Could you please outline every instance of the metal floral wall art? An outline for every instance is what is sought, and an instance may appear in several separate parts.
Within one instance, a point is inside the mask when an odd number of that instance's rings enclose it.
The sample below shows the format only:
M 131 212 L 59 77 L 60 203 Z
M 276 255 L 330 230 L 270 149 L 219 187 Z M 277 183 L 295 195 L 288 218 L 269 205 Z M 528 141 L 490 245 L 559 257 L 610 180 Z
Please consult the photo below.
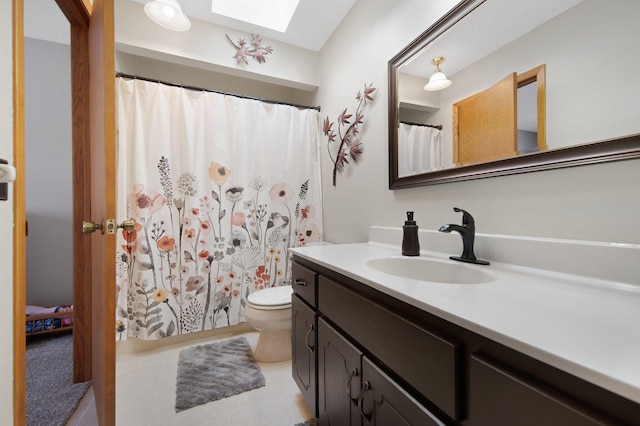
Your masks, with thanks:
M 262 46 L 262 39 L 259 34 L 251 34 L 251 41 L 249 43 L 241 37 L 235 44 L 227 34 L 225 35 L 227 39 L 237 50 L 236 54 L 234 57 L 239 65 L 241 61 L 248 65 L 248 58 L 252 57 L 260 63 L 264 63 L 266 61 L 265 56 L 273 52 L 272 46 Z
M 371 82 L 369 86 L 365 83 L 363 92 L 358 91 L 356 98 L 359 101 L 355 111 L 355 117 L 349 113 L 346 107 L 337 118 L 337 130 L 333 129 L 334 122 L 330 122 L 328 117 L 324 120 L 323 127 L 323 131 L 328 140 L 328 149 L 329 155 L 334 165 L 333 172 L 333 186 L 336 186 L 336 180 L 338 171 L 342 172 L 347 165 L 350 157 L 356 164 L 359 156 L 363 151 L 363 147 L 362 142 L 359 136 L 360 130 L 364 117 L 363 113 L 368 101 L 373 101 L 373 94 L 376 89 Z M 339 144 L 336 151 L 332 151 L 332 144 L 339 141 Z

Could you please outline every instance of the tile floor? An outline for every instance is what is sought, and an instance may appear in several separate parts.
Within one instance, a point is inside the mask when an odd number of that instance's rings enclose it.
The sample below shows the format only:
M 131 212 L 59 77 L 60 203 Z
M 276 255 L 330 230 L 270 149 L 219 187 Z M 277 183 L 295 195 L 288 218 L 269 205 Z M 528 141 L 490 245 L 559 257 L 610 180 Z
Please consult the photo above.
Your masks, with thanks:
M 182 342 L 137 352 L 124 353 L 118 352 L 116 366 L 116 426 L 164 426 L 237 425 L 292 426 L 312 417 L 291 375 L 291 362 L 267 363 L 259 363 L 266 380 L 266 386 L 180 412 L 175 413 L 175 384 L 179 351 L 188 347 L 226 339 L 233 336 L 245 336 L 254 349 L 257 342 L 258 333 L 252 330 L 241 329 L 233 334 L 223 334 L 206 338 L 186 340 Z M 67 426 L 92 426 L 97 425 L 93 393 L 90 389 L 69 422 Z

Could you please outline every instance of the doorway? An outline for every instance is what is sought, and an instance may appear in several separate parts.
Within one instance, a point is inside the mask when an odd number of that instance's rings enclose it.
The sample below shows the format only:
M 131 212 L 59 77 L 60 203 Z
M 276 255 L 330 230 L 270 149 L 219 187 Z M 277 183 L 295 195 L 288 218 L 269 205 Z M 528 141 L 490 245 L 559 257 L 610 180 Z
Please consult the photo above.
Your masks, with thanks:
M 71 84 L 69 23 L 59 9 L 54 0 L 41 1 L 25 0 L 24 54 L 25 174 L 26 216 L 29 234 L 26 240 L 26 296 L 27 314 L 48 313 L 60 310 L 68 310 L 73 303 L 73 222 Z M 68 335 L 73 327 L 71 317 L 65 317 L 64 321 L 57 319 L 40 320 L 27 327 L 27 358 L 31 359 L 41 345 L 64 348 L 64 352 L 71 349 L 68 344 L 72 337 Z M 57 376 L 47 374 L 33 361 L 26 361 L 28 410 L 33 416 L 34 400 L 39 397 L 37 383 L 47 386 L 45 378 L 50 377 L 53 381 Z M 71 367 L 73 360 L 70 354 L 57 359 L 61 366 L 57 371 L 65 371 L 64 366 Z M 48 23 L 54 29 L 44 34 L 41 29 Z
M 115 216 L 115 195 L 110 189 L 115 183 L 115 149 L 114 30 L 113 26 L 114 4 L 109 0 L 95 0 L 91 3 L 81 0 L 55 0 L 70 24 L 72 100 L 73 227 L 74 291 L 74 381 L 92 380 L 98 418 L 101 425 L 108 426 L 115 424 L 115 331 L 113 325 L 115 282 L 115 238 L 85 237 L 79 224 L 94 214 L 100 218 Z M 14 331 L 13 406 L 15 425 L 23 424 L 25 412 L 24 350 L 25 330 L 20 326 L 25 317 L 26 227 L 24 175 L 24 27 L 24 0 L 13 0 L 13 10 L 14 118 L 14 160 L 18 174 L 14 188 L 14 279 L 13 284 L 14 306 Z
M 68 42 L 64 44 L 29 37 L 25 37 L 25 102 L 26 208 L 30 234 L 27 239 L 27 273 L 26 304 L 47 307 L 72 304 L 73 292 L 72 247 L 72 211 L 71 110 L 70 55 Z

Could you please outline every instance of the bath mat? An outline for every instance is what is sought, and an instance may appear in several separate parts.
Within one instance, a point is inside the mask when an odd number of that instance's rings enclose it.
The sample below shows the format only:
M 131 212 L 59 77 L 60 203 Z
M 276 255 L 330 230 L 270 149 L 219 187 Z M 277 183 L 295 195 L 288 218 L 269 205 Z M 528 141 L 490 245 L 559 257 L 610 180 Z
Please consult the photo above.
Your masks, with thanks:
M 265 386 L 265 379 L 256 361 L 249 343 L 245 337 L 238 337 L 223 341 L 189 348 L 182 350 L 179 355 L 176 389 L 176 413 L 193 407 L 241 393 L 250 390 Z

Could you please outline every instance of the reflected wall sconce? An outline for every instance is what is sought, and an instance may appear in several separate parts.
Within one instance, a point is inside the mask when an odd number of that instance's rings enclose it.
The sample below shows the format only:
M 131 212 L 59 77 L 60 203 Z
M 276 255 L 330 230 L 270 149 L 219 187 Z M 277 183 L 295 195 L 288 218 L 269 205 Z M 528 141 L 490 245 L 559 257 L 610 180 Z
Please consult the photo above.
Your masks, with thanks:
M 186 31 L 190 29 L 191 25 L 189 18 L 184 14 L 177 0 L 154 0 L 145 4 L 144 9 L 148 17 L 157 24 L 169 30 L 176 31 Z
M 428 82 L 424 87 L 424 90 L 429 91 L 435 91 L 443 89 L 450 86 L 452 83 L 439 68 L 440 64 L 445 61 L 445 57 L 436 57 L 430 62 L 436 66 L 435 72 L 430 78 Z

